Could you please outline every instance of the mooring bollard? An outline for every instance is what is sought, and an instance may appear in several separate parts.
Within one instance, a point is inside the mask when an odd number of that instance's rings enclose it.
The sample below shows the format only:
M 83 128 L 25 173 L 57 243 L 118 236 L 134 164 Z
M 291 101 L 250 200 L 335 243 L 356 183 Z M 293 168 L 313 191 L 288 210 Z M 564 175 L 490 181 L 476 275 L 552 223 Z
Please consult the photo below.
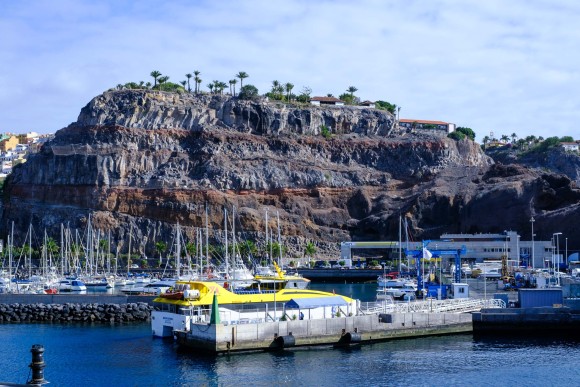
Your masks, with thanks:
M 32 356 L 32 361 L 29 367 L 31 368 L 32 374 L 31 379 L 26 383 L 33 385 L 44 384 L 48 383 L 44 378 L 44 372 L 45 364 L 43 356 L 44 350 L 44 346 L 37 344 L 32 346 L 31 350 Z

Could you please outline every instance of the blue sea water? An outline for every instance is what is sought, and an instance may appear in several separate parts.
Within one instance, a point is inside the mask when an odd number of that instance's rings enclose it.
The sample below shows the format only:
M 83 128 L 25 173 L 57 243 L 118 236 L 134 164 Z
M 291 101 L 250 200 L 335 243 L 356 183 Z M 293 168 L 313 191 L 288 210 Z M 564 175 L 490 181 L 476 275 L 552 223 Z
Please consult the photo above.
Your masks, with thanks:
M 0 324 L 0 381 L 24 383 L 29 379 L 30 348 L 34 344 L 42 344 L 45 348 L 45 378 L 54 386 L 287 386 L 406 386 L 410 385 L 421 386 L 576 386 L 580 385 L 580 342 L 572 340 L 531 338 L 521 339 L 494 339 L 478 340 L 469 335 L 461 335 L 399 340 L 347 349 L 321 348 L 273 353 L 255 353 L 224 356 L 202 356 L 180 349 L 170 340 L 152 339 L 149 324 L 123 325 L 7 324 Z M 337 292 L 349 293 L 338 285 L 334 285 Z

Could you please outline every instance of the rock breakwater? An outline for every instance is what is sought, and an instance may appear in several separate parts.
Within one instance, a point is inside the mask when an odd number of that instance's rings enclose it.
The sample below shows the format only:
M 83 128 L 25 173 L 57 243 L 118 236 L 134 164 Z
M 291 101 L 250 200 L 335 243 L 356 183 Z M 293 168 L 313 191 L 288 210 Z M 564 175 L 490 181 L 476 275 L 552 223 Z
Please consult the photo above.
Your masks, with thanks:
M 15 303 L 13 304 L 0 304 L 0 322 L 54 322 L 69 323 L 90 322 L 115 323 L 130 322 L 149 321 L 152 307 L 145 303 L 113 304 L 106 303 L 104 304 L 93 303 L 89 304 L 77 304 L 73 303 L 59 304 L 45 304 L 41 303 L 29 304 L 23 304 Z

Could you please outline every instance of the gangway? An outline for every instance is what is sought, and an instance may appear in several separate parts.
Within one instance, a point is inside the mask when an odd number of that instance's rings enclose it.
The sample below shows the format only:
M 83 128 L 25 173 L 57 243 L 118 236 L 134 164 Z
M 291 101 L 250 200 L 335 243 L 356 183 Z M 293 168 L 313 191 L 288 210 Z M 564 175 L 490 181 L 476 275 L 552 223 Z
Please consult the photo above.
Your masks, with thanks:
M 404 302 L 400 303 L 384 302 L 379 301 L 367 303 L 365 308 L 361 308 L 361 313 L 366 314 L 393 313 L 465 313 L 476 312 L 484 308 L 506 308 L 505 301 L 498 299 L 452 299 L 442 300 L 430 299 L 422 301 Z

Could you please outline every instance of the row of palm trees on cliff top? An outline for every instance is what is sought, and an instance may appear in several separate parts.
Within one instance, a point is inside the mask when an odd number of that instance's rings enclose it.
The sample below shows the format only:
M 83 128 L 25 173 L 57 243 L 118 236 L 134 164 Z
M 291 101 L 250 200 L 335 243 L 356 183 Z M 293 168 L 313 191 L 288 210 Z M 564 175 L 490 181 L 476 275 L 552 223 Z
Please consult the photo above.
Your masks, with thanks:
M 186 80 L 180 81 L 181 85 L 185 88 L 187 85 L 187 91 L 191 93 L 191 80 L 193 77 L 194 87 L 194 93 L 199 93 L 202 80 L 200 77 L 201 71 L 195 70 L 193 74 L 189 73 L 185 74 Z M 243 88 L 243 80 L 250 76 L 244 71 L 241 71 L 236 74 L 234 79 L 229 80 L 230 93 L 235 96 L 236 94 L 237 77 L 240 81 L 240 88 Z M 153 88 L 162 88 L 157 86 L 164 84 L 169 80 L 169 76 L 162 76 L 161 72 L 155 70 L 150 73 L 150 75 L 154 80 Z M 228 85 L 224 82 L 216 80 L 207 85 L 211 92 L 217 92 L 221 94 Z M 149 82 L 145 83 L 141 82 L 141 86 L 151 87 Z
M 133 82 L 129 82 L 124 85 L 118 84 L 116 89 L 150 89 L 171 92 L 178 92 L 186 90 L 191 94 L 193 82 L 193 92 L 196 94 L 201 93 L 201 86 L 202 80 L 200 77 L 201 72 L 196 70 L 191 73 L 185 74 L 186 79 L 179 82 L 181 85 L 169 82 L 169 76 L 164 76 L 160 71 L 154 70 L 150 74 L 155 83 L 146 82 L 142 81 L 138 83 Z M 240 71 L 227 83 L 217 80 L 210 83 L 207 86 L 211 93 L 217 93 L 222 94 L 229 84 L 229 91 L 231 95 L 236 96 L 236 87 L 239 78 L 240 86 L 240 97 L 243 93 L 247 98 L 252 98 L 258 94 L 258 90 L 253 85 L 246 85 L 246 91 L 244 88 L 243 80 L 249 77 L 248 73 Z M 285 100 L 289 102 L 293 99 L 304 103 L 309 102 L 312 90 L 308 87 L 304 87 L 298 96 L 292 93 L 294 85 L 289 82 L 284 84 L 276 80 L 274 80 L 270 91 L 264 95 L 273 100 L 281 101 Z M 350 105 L 358 104 L 361 100 L 353 94 L 359 90 L 354 86 L 349 86 L 345 93 L 340 95 L 339 99 Z M 393 113 L 396 105 L 387 104 L 383 106 L 378 103 L 383 101 L 376 101 L 379 105 L 378 109 L 385 109 Z M 331 93 L 327 97 L 334 97 Z

